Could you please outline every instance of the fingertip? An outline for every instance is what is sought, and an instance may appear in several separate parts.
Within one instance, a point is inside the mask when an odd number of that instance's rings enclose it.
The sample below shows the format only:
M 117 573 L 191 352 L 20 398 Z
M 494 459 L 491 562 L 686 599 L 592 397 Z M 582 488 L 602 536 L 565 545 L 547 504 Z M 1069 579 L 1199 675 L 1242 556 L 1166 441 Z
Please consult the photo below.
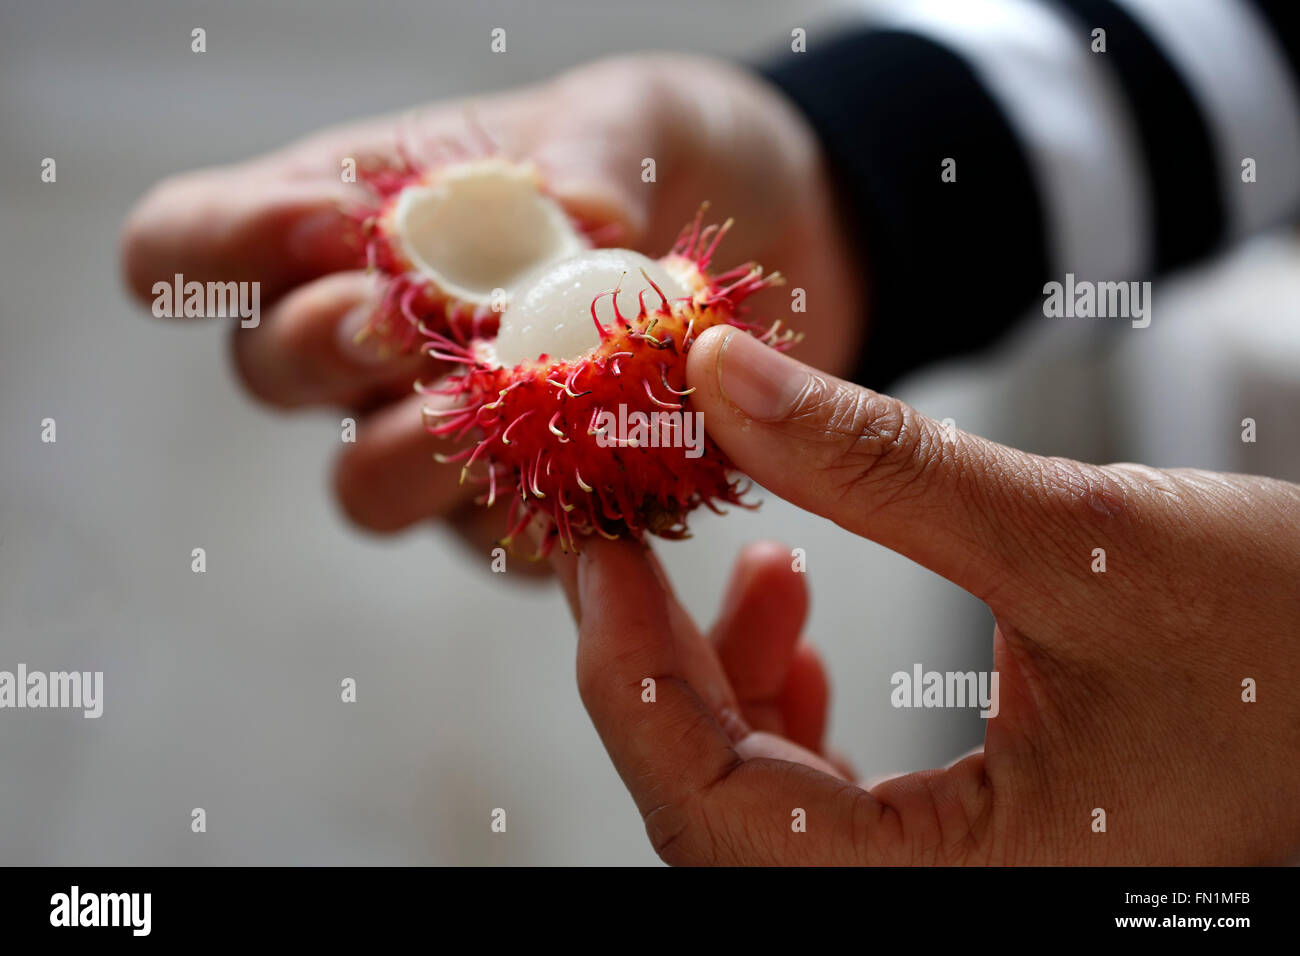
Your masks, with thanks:
M 807 592 L 801 575 L 792 569 L 788 551 L 781 543 L 758 542 L 746 548 L 737 563 L 723 607 L 711 632 L 718 657 L 738 697 L 748 701 L 771 701 L 778 695 L 785 682 L 791 659 L 800 638 L 807 612 Z
M 580 618 L 578 633 L 576 671 L 580 695 L 592 715 L 622 713 L 627 702 L 621 694 L 647 677 L 668 674 L 678 666 L 668 599 L 649 561 L 643 543 L 626 537 L 611 541 L 597 537 L 584 540 L 576 562 L 576 586 Z
M 751 543 L 743 549 L 736 563 L 715 635 L 723 639 L 732 636 L 727 633 L 747 624 L 757 624 L 760 619 L 770 624 L 782 623 L 787 637 L 797 638 L 808 612 L 808 592 L 804 574 L 794 569 L 793 550 L 781 542 L 766 540 Z
M 432 399 L 418 394 L 380 409 L 360 422 L 355 441 L 345 443 L 336 461 L 333 482 L 335 498 L 350 521 L 366 531 L 381 534 L 398 532 L 426 519 L 445 516 L 473 498 L 479 489 L 470 482 L 461 483 L 459 469 L 436 460 L 435 452 L 455 448 L 428 434 L 421 421 L 421 407 Z
M 784 569 L 789 568 L 791 549 L 782 542 L 771 539 L 766 539 L 753 542 L 745 546 L 741 555 L 741 560 L 748 564 L 764 568 L 779 566 Z
M 764 540 L 749 544 L 742 553 L 742 559 L 752 566 L 762 585 L 770 585 L 779 589 L 781 599 L 794 604 L 798 612 L 797 616 L 801 621 L 806 616 L 808 597 L 806 574 L 796 568 L 796 550 L 781 542 L 773 540 Z
M 408 522 L 399 519 L 397 515 L 388 505 L 384 496 L 375 492 L 379 474 L 376 467 L 379 459 L 368 448 L 349 443 L 336 459 L 331 479 L 333 497 L 348 522 L 355 527 L 373 534 L 391 534 L 403 529 Z
M 158 211 L 162 207 L 164 194 L 171 187 L 171 180 L 165 180 L 152 187 L 135 202 L 119 229 L 117 241 L 121 279 L 129 294 L 138 301 L 145 302 L 150 301 L 157 278 L 151 264 L 156 258 Z
M 646 586 L 662 587 L 661 575 L 652 562 L 648 545 L 627 535 L 612 541 L 599 536 L 592 536 L 584 541 L 576 563 L 577 594 L 585 613 L 594 607 L 632 610 L 624 599 L 630 590 L 644 596 Z M 647 602 L 643 609 L 647 609 L 656 605 Z

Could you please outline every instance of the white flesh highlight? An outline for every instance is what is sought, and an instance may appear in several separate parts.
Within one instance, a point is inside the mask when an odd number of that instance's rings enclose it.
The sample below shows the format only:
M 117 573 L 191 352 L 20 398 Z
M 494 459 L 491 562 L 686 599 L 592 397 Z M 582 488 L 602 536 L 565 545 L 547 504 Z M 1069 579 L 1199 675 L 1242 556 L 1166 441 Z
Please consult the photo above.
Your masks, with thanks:
M 619 286 L 618 309 L 628 321 L 640 313 L 639 295 L 644 289 L 647 311 L 659 310 L 663 302 L 642 273 L 642 269 L 658 285 L 670 302 L 688 295 L 686 288 L 657 262 L 637 252 L 623 249 L 589 250 L 561 261 L 540 267 L 521 280 L 509 307 L 504 312 L 495 344 L 498 361 L 507 368 L 547 355 L 550 361 L 574 360 L 597 346 L 601 340 L 591 315 L 593 300 Z M 612 295 L 604 295 L 596 304 L 596 314 L 604 325 L 611 328 L 616 320 Z
M 557 203 L 539 191 L 534 169 L 494 157 L 447 168 L 433 185 L 412 187 L 401 192 L 393 212 L 393 227 L 404 252 L 413 265 L 450 296 L 476 304 L 491 303 L 498 289 L 508 298 L 521 277 L 539 266 L 568 257 L 584 248 L 584 242 Z

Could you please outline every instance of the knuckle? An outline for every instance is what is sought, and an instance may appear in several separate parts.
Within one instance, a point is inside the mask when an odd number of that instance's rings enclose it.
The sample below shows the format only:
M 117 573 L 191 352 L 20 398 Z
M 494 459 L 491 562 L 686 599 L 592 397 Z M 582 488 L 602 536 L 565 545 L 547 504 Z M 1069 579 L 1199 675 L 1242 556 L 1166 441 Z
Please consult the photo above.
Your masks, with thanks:
M 1111 469 L 1063 458 L 1039 458 L 1037 480 L 1046 501 L 1072 529 L 1119 531 L 1128 515 L 1130 485 Z
M 610 679 L 610 671 L 605 661 L 595 654 L 579 653 L 577 657 L 576 670 L 576 681 L 580 699 L 589 713 L 593 711 L 600 692 Z
M 899 849 L 903 843 L 902 821 L 897 811 L 893 807 L 878 800 L 866 790 L 858 789 L 844 797 L 847 801 L 848 836 L 847 847 L 852 856 L 853 861 L 861 865 L 891 865 L 904 862 Z
M 560 74 L 554 81 L 555 87 L 576 98 L 585 97 L 584 102 L 590 105 L 589 91 L 593 84 L 609 94 L 619 104 L 650 103 L 658 86 L 665 82 L 662 55 L 632 52 L 604 55 Z M 607 99 L 602 102 L 602 106 L 610 105 Z
M 822 406 L 817 413 L 823 422 L 823 430 L 832 443 L 828 470 L 843 475 L 844 491 L 852 491 L 869 484 L 876 487 L 896 485 L 898 492 L 922 476 L 938 458 L 943 446 L 927 430 L 925 420 L 909 406 L 890 397 L 857 388 L 838 388 L 818 404 Z

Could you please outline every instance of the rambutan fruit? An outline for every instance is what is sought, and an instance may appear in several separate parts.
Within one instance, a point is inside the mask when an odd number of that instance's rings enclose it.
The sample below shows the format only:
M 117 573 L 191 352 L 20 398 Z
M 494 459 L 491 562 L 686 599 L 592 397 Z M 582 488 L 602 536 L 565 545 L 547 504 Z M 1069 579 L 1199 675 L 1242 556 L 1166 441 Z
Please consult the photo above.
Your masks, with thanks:
M 568 215 L 556 199 L 548 194 L 539 171 L 532 164 L 509 161 L 487 144 L 474 148 L 448 143 L 440 148 L 456 160 L 446 163 L 445 156 L 427 166 L 415 162 L 404 147 L 398 165 L 358 170 L 374 201 L 352 213 L 362 229 L 367 267 L 385 277 L 385 291 L 367 330 L 390 347 L 402 352 L 421 342 L 420 326 L 449 334 L 460 341 L 494 333 L 497 322 L 523 277 L 538 268 L 569 257 L 592 246 L 586 225 Z
M 668 255 L 656 261 L 626 249 L 593 249 L 537 267 L 518 281 L 513 299 L 501 318 L 498 337 L 460 342 L 445 334 L 429 333 L 428 353 L 463 367 L 437 387 L 419 386 L 426 394 L 452 397 L 450 408 L 426 409 L 426 426 L 435 435 L 474 440 L 445 460 L 462 462 L 462 481 L 472 477 L 487 485 L 481 500 L 489 506 L 507 495 L 511 502 L 506 544 L 537 518 L 544 529 L 541 555 L 557 544 L 576 551 L 585 535 L 685 537 L 687 514 L 702 505 L 717 511 L 722 503 L 744 504 L 745 484 L 704 431 L 701 413 L 691 411 L 685 361 L 693 342 L 707 328 L 726 323 L 781 349 L 796 340 L 794 335 L 747 321 L 742 301 L 780 278 L 751 263 L 714 276 L 708 269 L 715 250 L 730 224 L 702 229 L 698 214 Z

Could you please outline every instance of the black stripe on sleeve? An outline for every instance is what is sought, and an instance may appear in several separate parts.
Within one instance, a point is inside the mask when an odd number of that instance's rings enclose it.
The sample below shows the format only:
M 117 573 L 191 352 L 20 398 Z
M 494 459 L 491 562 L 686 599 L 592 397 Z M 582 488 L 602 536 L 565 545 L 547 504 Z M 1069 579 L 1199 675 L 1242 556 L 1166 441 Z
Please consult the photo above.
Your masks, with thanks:
M 1106 51 L 1092 54 L 1115 74 L 1131 108 L 1134 130 L 1144 157 L 1154 236 L 1156 272 L 1165 272 L 1208 255 L 1224 237 L 1226 215 L 1220 192 L 1219 171 L 1213 138 L 1196 102 L 1180 73 L 1136 21 L 1113 0 L 1054 0 L 1074 16 L 1066 17 L 1084 49 L 1090 48 L 1092 29 L 1105 29 Z
M 972 351 L 993 341 L 1041 297 L 1050 262 L 1041 203 L 1029 161 L 1002 112 L 963 59 L 930 40 L 907 32 L 858 29 L 822 41 L 814 38 L 807 53 L 791 55 L 763 72 L 802 109 L 818 134 L 866 256 L 869 285 L 867 344 L 854 376 L 860 383 L 878 388 L 927 361 Z M 941 181 L 943 159 L 956 160 L 956 182 Z
M 1296 0 L 1251 0 L 1271 28 L 1275 39 L 1289 62 L 1293 87 L 1300 93 L 1300 2 Z

